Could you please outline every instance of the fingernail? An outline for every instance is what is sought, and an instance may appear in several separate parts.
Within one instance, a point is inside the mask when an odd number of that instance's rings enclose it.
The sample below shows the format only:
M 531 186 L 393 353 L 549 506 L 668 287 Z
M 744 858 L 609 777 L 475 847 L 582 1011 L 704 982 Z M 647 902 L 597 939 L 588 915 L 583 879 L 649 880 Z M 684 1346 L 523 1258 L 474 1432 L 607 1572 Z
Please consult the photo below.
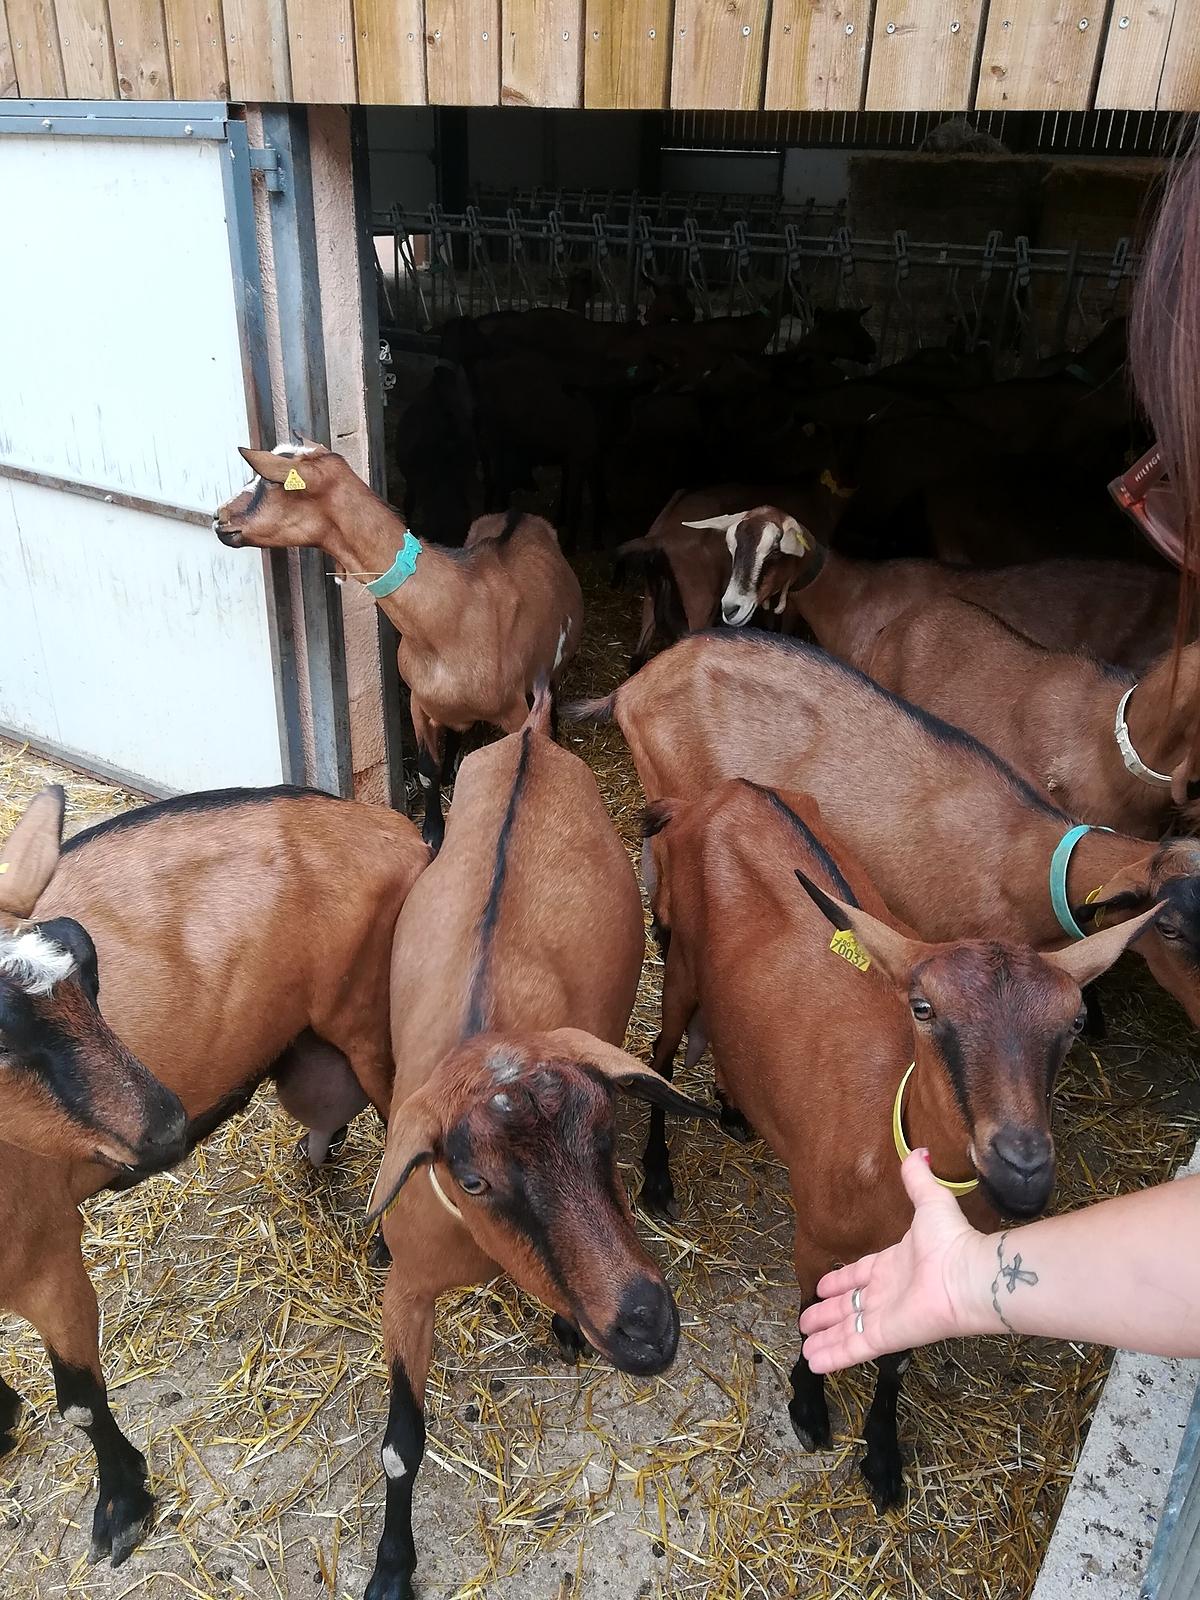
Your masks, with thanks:
M 931 1165 L 931 1160 L 929 1151 L 925 1148 L 919 1148 L 916 1152 L 926 1165 Z

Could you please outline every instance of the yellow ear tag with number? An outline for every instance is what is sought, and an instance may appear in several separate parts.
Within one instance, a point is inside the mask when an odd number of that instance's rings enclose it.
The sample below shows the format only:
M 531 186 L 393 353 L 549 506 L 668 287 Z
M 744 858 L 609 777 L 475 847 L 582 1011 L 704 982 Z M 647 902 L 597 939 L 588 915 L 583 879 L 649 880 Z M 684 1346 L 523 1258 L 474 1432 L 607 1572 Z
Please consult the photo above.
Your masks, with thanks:
M 289 472 L 283 484 L 284 489 L 288 491 L 304 490 L 307 486 L 305 481 L 300 475 L 296 469 L 292 468 Z
M 836 931 L 830 943 L 830 949 L 861 971 L 867 971 L 871 964 L 870 958 L 862 949 L 852 931 L 848 929 Z

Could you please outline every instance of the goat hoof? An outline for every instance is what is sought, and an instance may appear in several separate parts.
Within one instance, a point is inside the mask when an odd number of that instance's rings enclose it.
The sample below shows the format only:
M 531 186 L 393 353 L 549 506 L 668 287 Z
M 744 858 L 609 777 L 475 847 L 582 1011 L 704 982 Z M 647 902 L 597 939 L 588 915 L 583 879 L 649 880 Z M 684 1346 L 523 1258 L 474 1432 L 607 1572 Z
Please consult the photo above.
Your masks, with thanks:
M 365 1593 L 364 1600 L 414 1600 L 414 1591 L 411 1570 L 388 1567 L 379 1559 Z
M 742 1113 L 734 1106 L 723 1104 L 720 1111 L 719 1124 L 723 1132 L 736 1141 L 743 1144 L 751 1142 L 755 1137 L 755 1132 Z
M 565 1364 L 574 1366 L 590 1351 L 590 1347 L 577 1327 L 557 1313 L 552 1316 L 552 1331 L 561 1359 Z
M 93 1522 L 92 1539 L 88 1557 L 89 1564 L 94 1565 L 108 1557 L 115 1569 L 124 1563 L 146 1536 L 153 1520 L 154 1500 L 144 1482 L 131 1481 L 114 1495 L 108 1496 L 101 1490 Z
M 367 1265 L 373 1269 L 384 1269 L 389 1268 L 392 1262 L 392 1255 L 381 1231 L 376 1231 L 368 1247 L 367 1254 Z
M 639 1198 L 643 1209 L 649 1214 L 664 1220 L 675 1221 L 679 1216 L 679 1208 L 671 1180 L 668 1175 L 645 1175 Z
M 868 1453 L 859 1460 L 859 1467 L 866 1482 L 877 1512 L 881 1514 L 900 1503 L 904 1495 L 904 1480 L 902 1464 L 898 1455 L 891 1457 L 882 1457 Z
M 806 1452 L 812 1453 L 828 1450 L 832 1447 L 831 1429 L 828 1414 L 801 1414 L 792 1403 L 789 1407 L 789 1415 L 794 1432 L 799 1443 Z

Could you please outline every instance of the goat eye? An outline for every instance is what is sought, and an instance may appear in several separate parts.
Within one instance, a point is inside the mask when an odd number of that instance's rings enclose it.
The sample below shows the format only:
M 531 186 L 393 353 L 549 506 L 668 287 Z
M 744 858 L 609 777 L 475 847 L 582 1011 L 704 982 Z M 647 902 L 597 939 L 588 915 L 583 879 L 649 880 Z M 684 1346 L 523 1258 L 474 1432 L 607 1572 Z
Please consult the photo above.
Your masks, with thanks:
M 1081 1033 L 1086 1025 L 1088 1013 L 1085 1006 L 1076 1016 L 1073 1020 L 1071 1026 L 1072 1032 L 1077 1035 Z
M 1157 931 L 1163 939 L 1170 941 L 1178 941 L 1181 937 L 1181 932 L 1175 925 L 1168 923 L 1159 923 L 1157 926 Z
M 467 1174 L 456 1179 L 462 1190 L 469 1195 L 479 1195 L 486 1191 L 490 1186 L 484 1178 L 477 1174 Z
M 917 1021 L 928 1022 L 932 1020 L 935 1014 L 932 1006 L 927 1000 L 918 998 L 910 1001 L 910 1008 L 913 1016 Z

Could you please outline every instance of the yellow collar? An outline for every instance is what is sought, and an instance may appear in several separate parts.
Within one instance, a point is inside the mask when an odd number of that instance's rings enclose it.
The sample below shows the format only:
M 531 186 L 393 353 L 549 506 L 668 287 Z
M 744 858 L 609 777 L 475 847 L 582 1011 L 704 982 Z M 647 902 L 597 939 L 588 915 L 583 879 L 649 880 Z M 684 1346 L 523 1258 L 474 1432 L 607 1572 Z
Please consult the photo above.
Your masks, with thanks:
M 462 1214 L 458 1207 L 444 1192 L 437 1177 L 432 1161 L 427 1168 L 434 1193 L 441 1205 L 457 1219 L 461 1220 Z
M 893 1107 L 892 1126 L 895 1148 L 902 1161 L 906 1159 L 912 1152 L 904 1134 L 902 1109 L 905 1090 L 915 1068 L 915 1060 L 904 1074 L 898 1087 Z M 979 1178 L 959 1182 L 942 1179 L 934 1175 L 934 1181 L 954 1195 L 961 1196 L 974 1191 L 978 1186 Z

